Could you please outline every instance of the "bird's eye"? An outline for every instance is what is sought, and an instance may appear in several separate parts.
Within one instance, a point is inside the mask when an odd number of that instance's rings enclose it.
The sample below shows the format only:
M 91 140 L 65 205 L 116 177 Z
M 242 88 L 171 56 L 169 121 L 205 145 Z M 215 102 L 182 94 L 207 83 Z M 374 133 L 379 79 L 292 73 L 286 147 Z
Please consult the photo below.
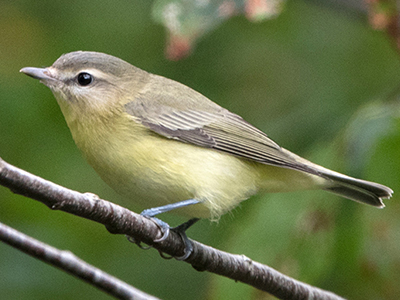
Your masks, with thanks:
M 93 81 L 93 76 L 91 74 L 84 72 L 78 74 L 77 79 L 78 83 L 82 86 L 86 86 L 91 84 Z

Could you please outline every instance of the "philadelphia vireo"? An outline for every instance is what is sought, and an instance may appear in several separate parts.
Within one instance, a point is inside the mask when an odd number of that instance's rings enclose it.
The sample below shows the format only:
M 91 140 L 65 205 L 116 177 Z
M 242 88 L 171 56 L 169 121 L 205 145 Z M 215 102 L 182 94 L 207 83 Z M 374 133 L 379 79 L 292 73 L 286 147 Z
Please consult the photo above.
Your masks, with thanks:
M 77 147 L 82 151 L 83 155 L 104 181 L 120 194 L 144 207 L 155 208 L 145 211 L 145 215 L 151 216 L 174 209 L 179 213 L 192 218 L 208 218 L 215 219 L 237 206 L 240 202 L 259 192 L 283 192 L 310 189 L 322 189 L 350 199 L 380 208 L 384 207 L 382 199 L 391 197 L 393 190 L 380 184 L 353 178 L 324 168 L 283 149 L 265 134 L 235 114 L 221 107 L 196 91 L 175 81 L 146 72 L 118 58 L 103 53 L 78 51 L 62 55 L 53 65 L 47 68 L 23 68 L 21 72 L 38 79 L 52 90 L 64 115 Z

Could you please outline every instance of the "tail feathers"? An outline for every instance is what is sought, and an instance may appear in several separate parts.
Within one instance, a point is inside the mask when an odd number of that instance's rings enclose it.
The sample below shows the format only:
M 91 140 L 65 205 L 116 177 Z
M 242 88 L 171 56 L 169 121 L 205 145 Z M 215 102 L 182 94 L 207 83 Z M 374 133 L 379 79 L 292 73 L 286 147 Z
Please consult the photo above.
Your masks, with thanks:
M 355 201 L 371 205 L 376 207 L 381 208 L 385 207 L 384 202 L 383 204 L 382 199 L 386 199 L 391 197 L 393 192 L 391 189 L 383 185 L 376 183 L 358 179 L 350 177 L 337 173 L 331 172 L 333 173 L 323 174 L 323 177 L 327 178 L 331 180 L 331 184 L 323 189 L 342 196 Z

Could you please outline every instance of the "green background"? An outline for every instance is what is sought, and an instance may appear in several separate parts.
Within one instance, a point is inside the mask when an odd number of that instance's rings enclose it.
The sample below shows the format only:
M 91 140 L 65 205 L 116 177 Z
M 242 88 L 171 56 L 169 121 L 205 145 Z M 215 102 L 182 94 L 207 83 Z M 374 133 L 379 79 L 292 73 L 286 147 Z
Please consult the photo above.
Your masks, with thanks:
M 93 192 L 103 198 L 120 203 L 120 197 L 105 185 L 81 157 L 73 142 L 62 115 L 50 91 L 43 85 L 19 73 L 19 69 L 29 66 L 40 67 L 51 65 L 62 53 L 78 50 L 100 51 L 119 57 L 145 70 L 177 80 L 199 91 L 214 101 L 240 115 L 261 129 L 282 146 L 315 162 L 350 175 L 386 184 L 396 191 L 400 190 L 399 56 L 388 37 L 383 33 L 371 30 L 364 15 L 304 1 L 288 1 L 284 11 L 277 19 L 253 24 L 241 16 L 234 17 L 203 37 L 190 57 L 175 63 L 164 58 L 165 29 L 151 20 L 151 1 L 0 1 L 0 156 L 8 162 L 51 181 L 82 192 Z M 254 196 L 216 223 L 203 220 L 187 232 L 191 238 L 225 251 L 245 255 L 297 279 L 352 299 L 396 299 L 400 293 L 400 205 L 397 193 L 382 211 L 320 191 Z M 40 203 L 11 193 L 8 189 L 0 187 L 0 221 L 53 246 L 71 251 L 88 262 L 144 291 L 164 299 L 267 299 L 268 295 L 243 284 L 211 274 L 198 272 L 185 263 L 160 258 L 156 250 L 144 251 L 129 243 L 124 237 L 109 234 L 103 226 L 57 211 L 51 211 Z M 111 299 L 107 295 L 59 270 L 38 261 L 0 242 L 0 299 Z M 178 224 L 185 220 L 166 214 L 163 218 L 171 224 Z

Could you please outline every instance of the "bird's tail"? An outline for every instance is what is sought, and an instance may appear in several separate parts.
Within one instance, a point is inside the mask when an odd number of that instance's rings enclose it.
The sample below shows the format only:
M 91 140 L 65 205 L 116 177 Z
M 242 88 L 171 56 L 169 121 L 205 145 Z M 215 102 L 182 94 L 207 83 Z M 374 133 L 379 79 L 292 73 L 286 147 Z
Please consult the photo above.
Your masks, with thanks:
M 381 208 L 385 207 L 384 202 L 383 204 L 382 199 L 386 199 L 391 197 L 393 192 L 390 188 L 380 184 L 350 177 L 342 174 L 327 170 L 327 172 L 321 172 L 323 177 L 327 178 L 330 181 L 328 186 L 323 189 L 328 191 L 339 195 L 355 201 L 371 205 L 376 207 Z
M 284 149 L 282 149 L 288 156 L 290 155 L 303 169 L 303 171 L 313 174 L 326 179 L 326 181 L 322 186 L 323 189 L 354 201 L 371 205 L 380 208 L 386 207 L 385 206 L 381 199 L 387 199 L 391 197 L 393 193 L 393 190 L 386 186 L 376 183 L 351 177 L 328 169 L 311 162 L 292 153 Z

